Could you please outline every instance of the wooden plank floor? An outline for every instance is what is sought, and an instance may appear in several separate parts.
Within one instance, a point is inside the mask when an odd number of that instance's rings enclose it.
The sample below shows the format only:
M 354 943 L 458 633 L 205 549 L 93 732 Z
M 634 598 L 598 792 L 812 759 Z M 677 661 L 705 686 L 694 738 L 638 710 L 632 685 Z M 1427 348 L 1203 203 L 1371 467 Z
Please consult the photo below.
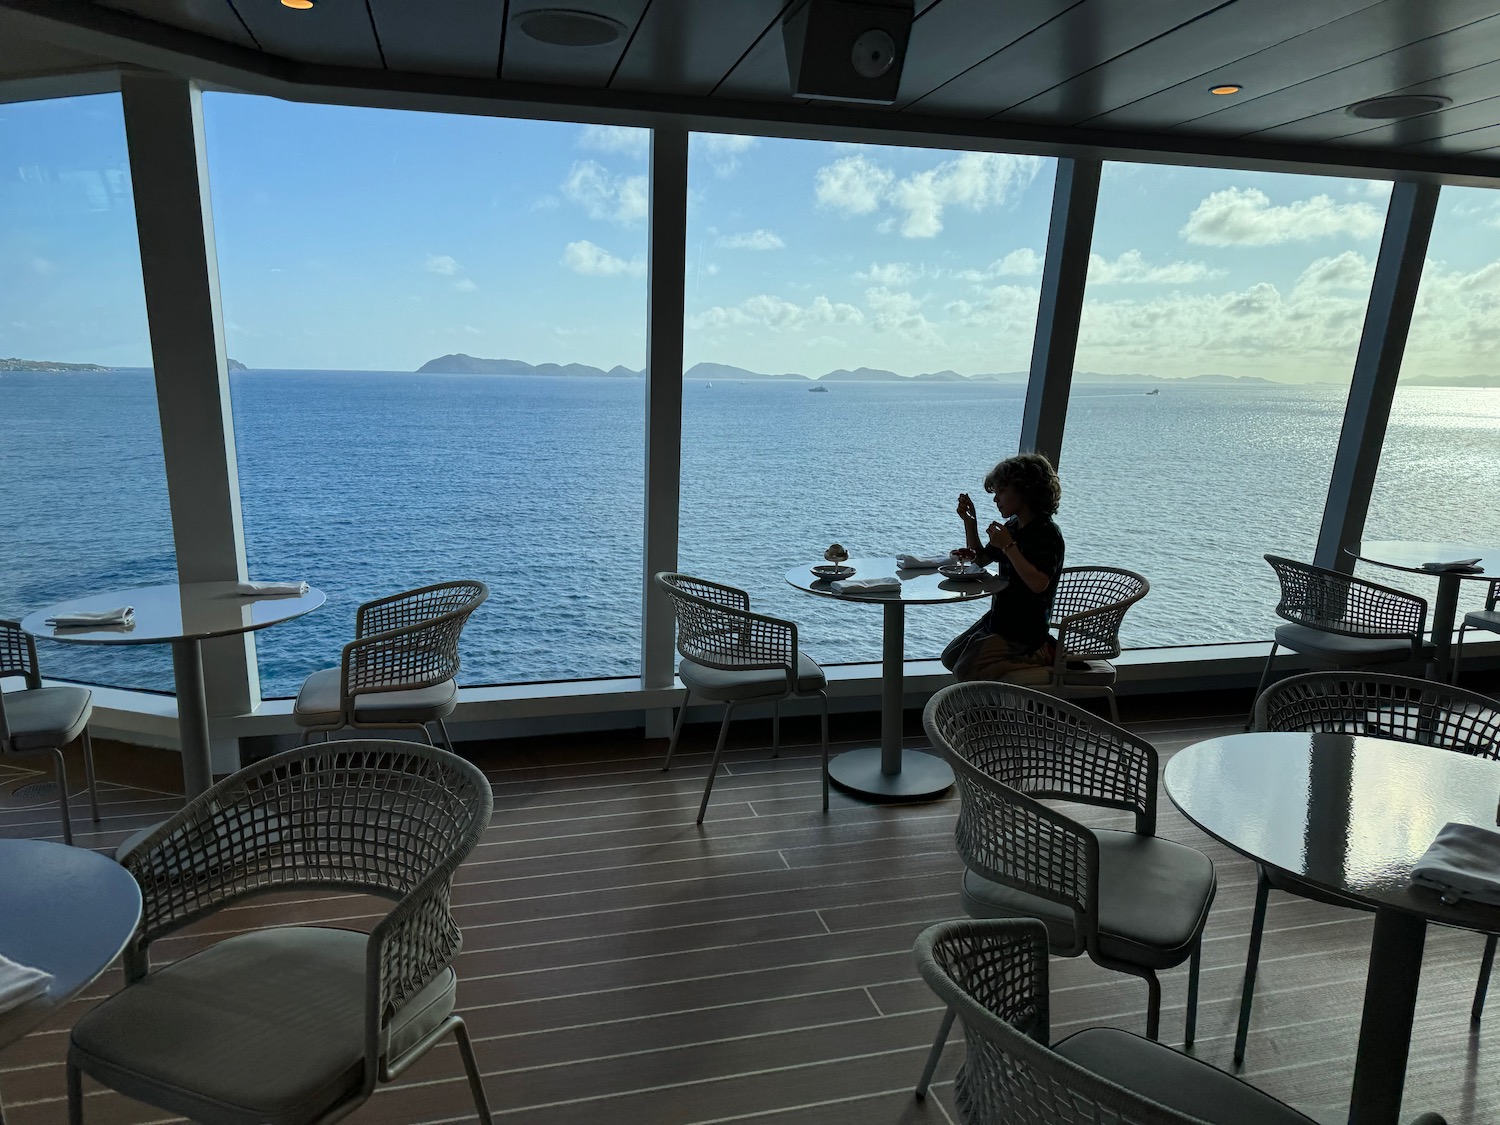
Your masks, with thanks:
M 603 1120 L 628 1125 L 727 1122 L 893 1125 L 954 1122 L 950 1083 L 963 1049 L 957 1034 L 945 1054 L 934 1096 L 919 1104 L 910 1095 L 941 1012 L 912 966 L 911 944 L 924 925 L 961 914 L 951 833 L 957 798 L 906 806 L 865 805 L 834 791 L 830 813 L 820 812 L 816 747 L 799 742 L 768 761 L 769 723 L 737 723 L 741 744 L 722 769 L 704 827 L 693 825 L 713 731 L 693 731 L 671 773 L 660 771 L 661 743 L 593 736 L 476 753 L 496 790 L 494 823 L 455 881 L 455 909 L 465 933 L 459 1001 L 474 1037 L 497 1119 L 538 1125 Z M 1370 933 L 1370 917 L 1272 894 L 1245 1078 L 1324 1121 L 1338 1121 L 1347 1102 Z M 1454 1125 L 1500 1121 L 1500 1079 L 1492 1076 L 1500 1034 L 1467 1018 L 1482 939 L 1434 927 L 1428 939 L 1404 1116 L 1436 1108 Z M 1255 881 L 1252 866 L 1190 827 L 1162 794 L 1159 832 L 1207 851 L 1218 867 L 1219 890 L 1206 937 L 1196 1055 L 1228 1068 Z M 122 983 L 114 968 L 49 1025 L 0 1052 L 0 1087 L 8 1125 L 43 1125 L 66 1120 L 62 1060 L 70 1022 Z M 1144 1031 L 1145 985 L 1078 959 L 1052 961 L 1053 1029 L 1057 1036 L 1097 1023 Z M 456 1050 L 447 1043 L 356 1112 L 354 1123 L 422 1123 L 473 1120 Z M 230 911 L 157 947 L 160 959 L 178 957 L 226 932 L 271 923 L 323 921 L 364 928 L 381 908 L 369 898 L 341 895 L 312 900 L 287 898 Z M 112 781 L 103 788 L 104 822 L 76 842 L 105 850 L 181 803 L 170 795 Z M 58 838 L 55 805 L 8 795 L 30 775 L 0 766 L 0 835 Z M 1132 724 L 1167 756 L 1194 740 L 1238 728 L 1236 715 Z M 87 1119 L 92 1125 L 143 1125 L 167 1117 L 89 1083 Z M 1186 970 L 1164 974 L 1163 1040 L 1181 1045 Z M 811 738 L 812 730 L 788 724 L 788 737 Z M 76 826 L 88 826 L 81 799 L 74 804 Z

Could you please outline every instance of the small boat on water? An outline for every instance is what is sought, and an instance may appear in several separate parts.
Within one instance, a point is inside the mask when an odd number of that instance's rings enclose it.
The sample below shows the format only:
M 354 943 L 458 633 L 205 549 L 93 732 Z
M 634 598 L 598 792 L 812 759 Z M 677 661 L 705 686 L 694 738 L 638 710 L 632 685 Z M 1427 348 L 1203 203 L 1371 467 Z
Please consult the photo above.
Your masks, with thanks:
M 1157 395 L 1161 392 L 1159 388 L 1154 388 L 1144 393 L 1147 395 Z
M 810 388 L 809 387 L 809 392 L 818 393 L 816 392 L 828 393 L 828 387 L 818 384 Z

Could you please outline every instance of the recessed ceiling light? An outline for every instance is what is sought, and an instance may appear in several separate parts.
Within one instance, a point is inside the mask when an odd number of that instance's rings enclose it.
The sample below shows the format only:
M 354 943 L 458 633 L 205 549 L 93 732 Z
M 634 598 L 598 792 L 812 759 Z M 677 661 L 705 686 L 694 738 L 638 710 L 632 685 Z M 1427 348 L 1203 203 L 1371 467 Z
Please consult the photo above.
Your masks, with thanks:
M 605 45 L 619 39 L 626 29 L 619 21 L 592 12 L 564 9 L 535 9 L 517 15 L 514 21 L 521 31 L 532 39 L 552 45 L 571 47 L 585 47 Z
M 1209 87 L 1209 92 L 1214 95 L 1225 96 L 1236 94 L 1242 90 L 1242 86 L 1237 84 L 1222 84 Z
M 1386 120 L 1405 118 L 1433 112 L 1450 104 L 1452 99 L 1437 95 L 1395 95 L 1369 99 L 1350 105 L 1347 110 L 1349 115 L 1363 119 Z
M 305 10 L 312 9 L 315 5 L 315 0 L 280 0 L 282 5 L 289 8 L 299 10 Z

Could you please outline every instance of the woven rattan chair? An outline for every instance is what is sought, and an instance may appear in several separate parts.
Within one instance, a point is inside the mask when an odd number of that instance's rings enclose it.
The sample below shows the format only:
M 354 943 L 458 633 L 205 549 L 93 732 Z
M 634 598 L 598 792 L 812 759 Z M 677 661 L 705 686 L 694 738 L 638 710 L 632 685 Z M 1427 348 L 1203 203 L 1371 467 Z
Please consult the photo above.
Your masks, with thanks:
M 1419 662 L 1423 657 L 1427 604 L 1424 599 L 1397 589 L 1359 579 L 1345 573 L 1267 553 L 1264 557 L 1280 582 L 1280 599 L 1275 612 L 1288 623 L 1277 628 L 1256 692 L 1257 699 L 1265 689 L 1278 647 L 1290 649 L 1324 665 L 1339 668 L 1361 668 L 1375 665 Z
M 1312 1125 L 1312 1120 L 1243 1081 L 1163 1045 L 1115 1028 L 1091 1027 L 1050 1045 L 1047 932 L 1040 922 L 1030 919 L 941 922 L 920 934 L 913 949 L 918 971 L 938 996 L 962 1021 L 966 1042 L 966 1057 L 956 1076 L 954 1094 L 961 1121 L 967 1125 L 1205 1125 L 1234 1122 L 1261 1125 Z M 1438 1114 L 1424 1114 L 1411 1125 L 1445 1125 Z
M 440 583 L 363 603 L 356 612 L 356 639 L 344 646 L 339 667 L 316 671 L 303 682 L 292 713 L 307 742 L 315 731 L 329 732 L 347 727 L 366 729 L 417 729 L 430 744 L 426 723 L 435 722 L 449 751 L 453 747 L 443 720 L 456 709 L 460 634 L 470 614 L 488 597 L 488 587 L 481 581 L 465 580 Z
M 1051 627 L 1058 633 L 1054 663 L 1048 668 L 1025 669 L 1002 676 L 1003 681 L 1038 688 L 1061 698 L 1106 696 L 1113 721 L 1120 721 L 1114 690 L 1116 671 L 1111 661 L 1120 654 L 1119 630 L 1126 611 L 1148 593 L 1151 585 L 1142 575 L 1126 569 L 1107 567 L 1068 567 L 1061 570 L 1051 611 Z
M 1464 637 L 1467 630 L 1474 629 L 1500 634 L 1500 609 L 1495 608 L 1500 597 L 1500 581 L 1489 582 L 1484 609 L 1468 612 L 1461 623 L 1455 648 L 1451 678 L 1453 683 L 1457 684 Z
M 454 1014 L 456 979 L 452 966 L 462 938 L 449 906 L 451 877 L 485 831 L 492 807 L 491 786 L 477 767 L 444 751 L 411 742 L 348 740 L 293 749 L 242 770 L 202 793 L 120 858 L 143 889 L 143 918 L 125 953 L 126 986 L 81 1017 L 72 1031 L 67 1065 L 70 1125 L 82 1123 L 82 1074 L 159 1109 L 207 1125 L 296 1125 L 339 1120 L 449 1033 L 455 1035 L 481 1123 L 491 1119 L 464 1021 Z M 151 971 L 149 945 L 213 913 L 264 893 L 309 890 L 375 895 L 395 902 L 369 933 L 316 926 L 291 926 L 238 934 Z
M 1379 673 L 1314 672 L 1281 680 L 1259 695 L 1253 712 L 1252 727 L 1259 731 L 1324 732 L 1372 736 L 1425 745 L 1500 760 L 1500 703 L 1489 697 L 1433 681 Z M 1252 921 L 1234 1054 L 1236 1063 L 1244 1058 L 1269 890 L 1275 889 L 1318 902 L 1352 909 L 1369 910 L 1368 906 L 1296 880 L 1257 864 L 1257 893 Z M 1497 940 L 1492 934 L 1486 942 L 1471 1010 L 1473 1021 L 1482 1017 Z
M 51 753 L 59 803 L 64 843 L 73 843 L 64 747 L 80 738 L 93 822 L 100 821 L 91 739 L 87 728 L 91 715 L 91 694 L 87 689 L 69 686 L 43 687 L 33 637 L 22 632 L 15 621 L 0 620 L 0 679 L 23 677 L 25 688 L 0 695 L 0 755 L 29 756 Z
M 779 753 L 779 701 L 790 697 L 817 696 L 822 706 L 822 808 L 828 810 L 828 705 L 825 674 L 815 661 L 799 648 L 797 626 L 793 622 L 751 612 L 749 595 L 743 590 L 678 573 L 660 572 L 654 580 L 672 604 L 677 623 L 676 646 L 681 659 L 677 672 L 686 690 L 673 729 L 663 769 L 669 769 L 692 696 L 725 703 L 716 750 L 710 766 L 696 822 L 702 823 L 725 746 L 734 708 L 746 702 L 769 701 L 773 703 L 773 756 Z
M 1043 920 L 1054 955 L 1086 954 L 1101 966 L 1144 978 L 1148 986 L 1147 1036 L 1158 1038 L 1161 995 L 1156 972 L 1190 961 L 1184 1042 L 1190 1046 L 1194 1039 L 1202 934 L 1217 885 L 1211 860 L 1198 850 L 1156 837 L 1157 753 L 1147 742 L 1097 716 L 1038 691 L 996 682 L 976 681 L 947 686 L 932 697 L 922 716 L 928 736 L 952 764 L 962 800 L 954 838 L 965 867 L 961 893 L 964 910 L 974 918 L 1031 917 Z M 1042 802 L 1051 798 L 1134 813 L 1135 831 L 1093 830 Z M 951 1009 L 939 1030 L 918 1092 L 925 1090 L 953 1021 Z

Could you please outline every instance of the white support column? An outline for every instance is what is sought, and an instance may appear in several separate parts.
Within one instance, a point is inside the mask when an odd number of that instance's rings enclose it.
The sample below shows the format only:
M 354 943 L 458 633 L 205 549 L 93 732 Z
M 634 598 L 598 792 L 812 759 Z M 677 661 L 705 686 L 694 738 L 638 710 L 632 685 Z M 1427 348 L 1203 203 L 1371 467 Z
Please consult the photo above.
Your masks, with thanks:
M 1335 460 L 1314 560 L 1315 564 L 1351 573 L 1355 562 L 1342 548 L 1361 539 L 1383 445 L 1440 189 L 1436 184 L 1397 182 L 1393 187 Z
M 1057 467 L 1063 439 L 1083 303 L 1102 166 L 1098 159 L 1058 158 L 1056 177 L 1033 352 L 1019 443 L 1019 451 L 1044 453 Z
M 650 179 L 648 352 L 645 415 L 645 529 L 642 628 L 642 681 L 645 688 L 671 687 L 674 675 L 674 619 L 669 603 L 654 587 L 653 574 L 677 569 L 681 464 L 685 243 L 688 173 L 688 132 L 682 127 L 653 130 Z M 647 737 L 665 737 L 669 732 L 670 714 L 664 710 L 647 713 Z
M 194 84 L 176 76 L 126 71 L 120 79 L 179 581 L 244 580 L 246 568 L 235 446 L 203 132 L 201 92 Z M 260 703 L 254 639 L 246 634 L 203 644 L 205 689 L 212 730 L 214 717 L 248 713 Z M 214 771 L 227 773 L 238 767 L 237 740 L 213 738 Z

